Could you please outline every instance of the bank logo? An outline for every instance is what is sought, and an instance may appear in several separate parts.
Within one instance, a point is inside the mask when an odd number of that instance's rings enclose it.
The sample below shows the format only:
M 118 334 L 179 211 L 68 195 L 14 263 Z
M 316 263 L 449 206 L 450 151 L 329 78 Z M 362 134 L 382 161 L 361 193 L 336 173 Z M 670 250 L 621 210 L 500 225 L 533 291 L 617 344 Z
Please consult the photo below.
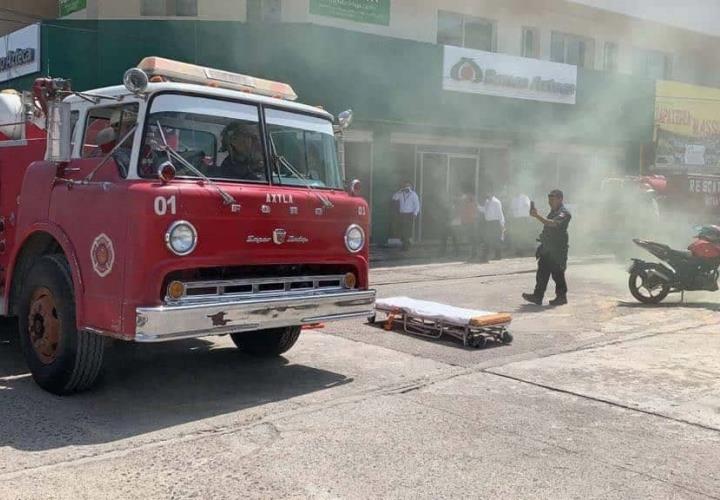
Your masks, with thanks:
M 471 58 L 461 57 L 459 61 L 451 68 L 450 77 L 457 81 L 467 81 L 475 83 L 483 82 L 483 72 L 479 65 Z

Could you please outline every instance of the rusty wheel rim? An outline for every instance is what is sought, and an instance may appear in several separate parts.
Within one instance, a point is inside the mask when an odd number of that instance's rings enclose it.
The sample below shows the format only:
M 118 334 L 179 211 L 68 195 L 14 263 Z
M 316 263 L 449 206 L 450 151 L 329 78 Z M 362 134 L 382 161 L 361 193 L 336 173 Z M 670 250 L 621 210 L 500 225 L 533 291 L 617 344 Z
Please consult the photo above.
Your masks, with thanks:
M 49 289 L 42 287 L 36 289 L 31 296 L 28 323 L 28 332 L 33 349 L 42 363 L 49 364 L 55 360 L 57 355 L 60 337 L 62 323 L 57 310 L 57 306 L 53 294 Z

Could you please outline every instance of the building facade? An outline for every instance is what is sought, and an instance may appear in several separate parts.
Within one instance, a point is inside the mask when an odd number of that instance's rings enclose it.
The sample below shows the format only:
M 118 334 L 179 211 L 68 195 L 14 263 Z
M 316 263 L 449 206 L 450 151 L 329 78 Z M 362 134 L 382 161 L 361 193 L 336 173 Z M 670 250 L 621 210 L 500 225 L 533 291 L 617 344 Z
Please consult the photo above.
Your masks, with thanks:
M 392 234 L 392 193 L 404 180 L 414 182 L 424 204 L 415 237 L 432 240 L 447 221 L 443 208 L 448 198 L 470 191 L 479 194 L 489 190 L 507 194 L 520 189 L 538 197 L 551 187 L 562 186 L 574 204 L 606 175 L 639 171 L 648 161 L 643 154 L 653 142 L 655 79 L 710 85 L 716 84 L 710 61 L 717 60 L 718 39 L 557 0 L 450 0 L 417 2 L 413 0 L 131 0 L 61 0 L 61 19 L 42 24 L 42 72 L 71 77 L 78 89 L 119 83 L 123 72 L 147 55 L 158 55 L 292 83 L 303 102 L 320 105 L 335 113 L 351 107 L 357 118 L 345 141 L 346 178 L 360 178 L 373 211 L 373 240 L 380 244 Z M 31 76 L 4 82 L 3 86 L 28 87 Z

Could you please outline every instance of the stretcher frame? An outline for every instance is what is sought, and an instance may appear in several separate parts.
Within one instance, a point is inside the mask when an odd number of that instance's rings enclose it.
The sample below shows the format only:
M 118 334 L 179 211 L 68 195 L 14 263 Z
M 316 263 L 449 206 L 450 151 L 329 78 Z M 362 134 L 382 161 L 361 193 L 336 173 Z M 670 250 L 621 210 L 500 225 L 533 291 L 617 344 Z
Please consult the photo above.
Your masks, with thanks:
M 489 343 L 507 344 L 511 343 L 513 338 L 508 329 L 509 322 L 496 325 L 478 326 L 454 324 L 448 321 L 424 318 L 420 315 L 413 315 L 400 308 L 387 309 L 376 304 L 376 311 L 385 314 L 384 329 L 390 331 L 398 321 L 402 324 L 403 332 L 412 335 L 438 340 L 444 335 L 448 335 L 462 341 L 464 347 L 485 348 Z M 370 323 L 377 323 L 377 316 L 375 315 L 369 318 Z

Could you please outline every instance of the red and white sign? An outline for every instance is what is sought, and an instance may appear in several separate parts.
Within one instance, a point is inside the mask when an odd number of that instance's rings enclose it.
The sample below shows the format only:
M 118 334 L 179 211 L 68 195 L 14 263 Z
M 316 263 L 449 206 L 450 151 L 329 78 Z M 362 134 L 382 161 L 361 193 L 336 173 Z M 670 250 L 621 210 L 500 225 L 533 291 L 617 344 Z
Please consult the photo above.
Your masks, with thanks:
M 535 59 L 519 57 L 452 46 L 444 46 L 443 89 L 452 91 L 567 104 L 575 104 L 577 85 L 577 66 Z

